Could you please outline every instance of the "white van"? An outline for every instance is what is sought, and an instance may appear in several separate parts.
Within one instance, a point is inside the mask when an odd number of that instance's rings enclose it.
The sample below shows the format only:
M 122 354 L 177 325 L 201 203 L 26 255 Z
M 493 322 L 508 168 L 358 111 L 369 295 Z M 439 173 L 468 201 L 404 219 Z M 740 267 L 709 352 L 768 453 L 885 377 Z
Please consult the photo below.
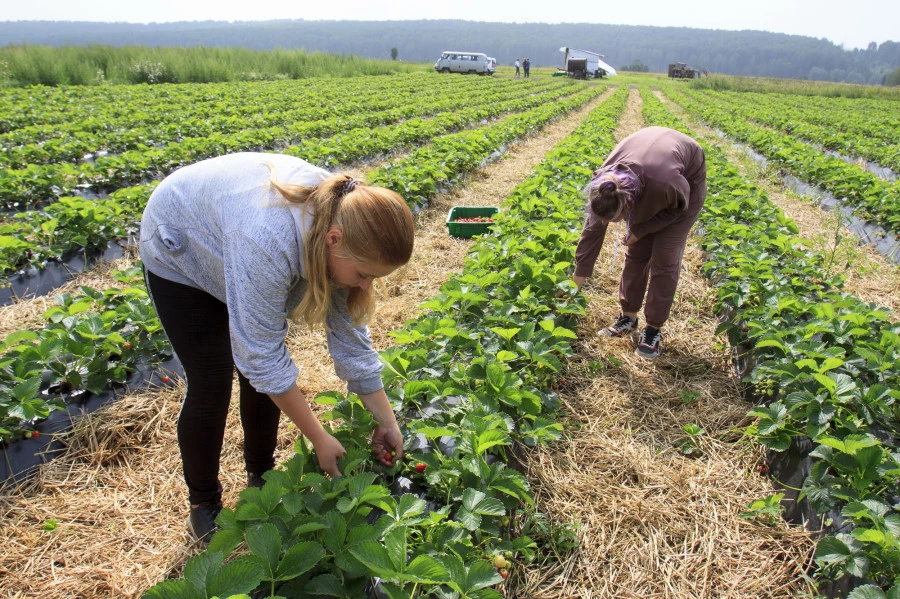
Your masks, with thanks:
M 446 73 L 454 72 L 468 74 L 493 75 L 496 70 L 496 60 L 482 53 L 451 51 L 444 51 L 442 55 L 436 62 L 434 68 L 437 72 Z

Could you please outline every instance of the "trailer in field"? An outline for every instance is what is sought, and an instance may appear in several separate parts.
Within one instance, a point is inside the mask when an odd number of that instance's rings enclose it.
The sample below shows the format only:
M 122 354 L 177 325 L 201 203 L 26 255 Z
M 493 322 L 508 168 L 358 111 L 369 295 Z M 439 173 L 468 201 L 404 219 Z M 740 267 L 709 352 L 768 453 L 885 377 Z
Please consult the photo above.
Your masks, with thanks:
M 564 62 L 564 70 L 568 76 L 581 79 L 594 78 L 601 78 L 605 76 L 613 76 L 617 74 L 614 68 L 602 60 L 606 56 L 594 52 L 566 47 L 561 47 L 560 51 L 565 53 Z
M 690 67 L 685 63 L 679 62 L 669 64 L 668 69 L 668 78 L 689 78 L 691 79 L 700 77 L 700 70 Z

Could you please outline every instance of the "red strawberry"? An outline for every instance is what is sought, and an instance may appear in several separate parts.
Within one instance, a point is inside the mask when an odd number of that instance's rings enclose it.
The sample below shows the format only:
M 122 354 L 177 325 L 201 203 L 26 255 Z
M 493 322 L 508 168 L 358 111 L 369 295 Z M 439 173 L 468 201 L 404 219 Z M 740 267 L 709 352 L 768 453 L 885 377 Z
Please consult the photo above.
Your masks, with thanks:
M 162 376 L 160 380 L 161 380 L 162 383 L 166 384 L 170 382 L 171 380 L 169 376 Z
M 420 462 L 415 465 L 415 471 L 421 474 L 427 469 L 427 464 L 423 463 Z
M 131 349 L 133 346 L 133 344 L 127 342 L 123 344 L 123 348 L 126 349 Z
M 507 570 L 503 569 L 502 568 L 499 572 L 500 576 L 505 580 L 508 576 L 508 574 Z
M 32 433 L 32 437 L 35 438 L 41 437 L 40 436 L 40 432 L 36 430 L 35 429 Z

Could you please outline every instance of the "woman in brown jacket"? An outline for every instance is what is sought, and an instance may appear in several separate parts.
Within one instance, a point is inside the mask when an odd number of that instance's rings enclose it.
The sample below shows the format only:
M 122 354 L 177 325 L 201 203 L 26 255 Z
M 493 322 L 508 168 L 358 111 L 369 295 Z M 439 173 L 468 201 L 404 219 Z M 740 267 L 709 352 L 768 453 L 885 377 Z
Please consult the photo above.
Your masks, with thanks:
M 707 190 L 704 152 L 697 142 L 682 133 L 664 127 L 647 127 L 627 137 L 616 146 L 586 188 L 589 207 L 583 231 L 576 250 L 576 265 L 573 279 L 579 289 L 592 272 L 610 222 L 626 221 L 626 230 L 622 241 L 626 247 L 625 262 L 620 282 L 619 295 L 622 314 L 612 325 L 600 331 L 601 335 L 622 336 L 637 328 L 639 311 L 646 295 L 644 309 L 647 325 L 642 331 L 636 354 L 649 358 L 657 358 L 661 349 L 661 329 L 668 318 L 678 280 L 687 237 L 702 208 Z

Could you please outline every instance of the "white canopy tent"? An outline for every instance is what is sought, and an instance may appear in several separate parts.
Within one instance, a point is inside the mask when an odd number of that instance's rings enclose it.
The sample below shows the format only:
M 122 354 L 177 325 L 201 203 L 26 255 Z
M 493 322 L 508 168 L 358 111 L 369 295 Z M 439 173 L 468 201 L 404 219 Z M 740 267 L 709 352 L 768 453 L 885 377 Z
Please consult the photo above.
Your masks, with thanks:
M 602 60 L 606 56 L 595 52 L 565 47 L 561 47 L 560 51 L 565 53 L 564 64 L 567 64 L 569 59 L 573 58 L 577 59 L 582 58 L 587 59 L 590 67 L 589 71 L 593 72 L 598 68 L 604 70 L 608 76 L 613 76 L 617 75 L 616 70 L 611 66 Z

